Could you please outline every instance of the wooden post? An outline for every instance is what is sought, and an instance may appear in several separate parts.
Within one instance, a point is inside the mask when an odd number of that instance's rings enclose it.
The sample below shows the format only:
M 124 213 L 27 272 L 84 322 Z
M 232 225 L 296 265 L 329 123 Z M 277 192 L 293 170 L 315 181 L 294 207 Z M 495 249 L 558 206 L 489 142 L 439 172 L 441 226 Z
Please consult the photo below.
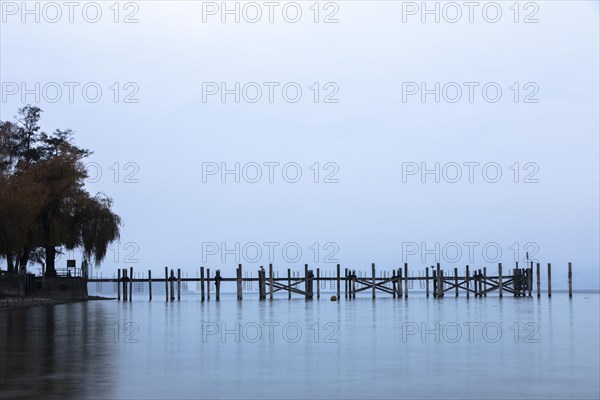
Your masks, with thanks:
M 121 269 L 118 269 L 117 272 L 117 280 L 118 284 L 117 285 L 118 297 L 118 301 L 122 300 L 121 299 Z
M 204 272 L 204 266 L 200 267 L 200 277 L 201 295 L 201 302 L 204 302 L 205 300 L 205 291 Z
M 264 269 L 262 266 L 259 268 L 258 275 L 259 295 L 259 300 L 265 300 L 266 298 L 266 292 L 265 273 Z
M 243 300 L 243 292 L 242 287 L 243 289 L 242 280 L 242 264 L 239 264 L 237 269 L 236 270 L 236 284 L 237 300 L 240 300 L 239 301 Z
M 123 270 L 123 299 L 124 301 L 128 301 L 127 281 L 127 270 L 125 267 Z
M 372 298 L 375 299 L 376 297 L 376 288 L 375 284 L 376 280 L 376 270 L 375 265 L 376 264 L 372 263 Z
M 455 285 L 455 297 L 459 297 L 458 279 L 458 268 L 455 267 L 454 269 Z
M 531 297 L 532 297 L 533 278 L 533 261 L 530 262 L 530 267 L 528 273 L 528 296 Z
M 403 274 L 401 266 L 397 271 L 398 279 L 398 297 L 401 298 L 403 297 Z
M 356 297 L 356 277 L 357 275 L 356 270 L 353 270 L 352 272 L 351 289 L 352 295 L 352 299 L 355 299 Z
M 433 294 L 433 298 L 437 298 L 438 293 L 437 284 L 437 272 L 438 271 L 434 270 L 432 272 Z
M 207 268 L 207 301 L 210 301 L 210 270 L 211 269 Z
M 349 269 L 345 268 L 345 275 L 344 283 L 345 299 L 349 298 L 348 297 L 348 270 Z
M 443 296 L 442 274 L 441 271 L 440 267 L 440 263 L 437 263 L 436 265 L 437 285 L 437 297 L 440 298 Z
M 541 290 L 540 267 L 540 263 L 536 263 L 536 273 L 537 293 L 537 297 L 540 298 L 541 294 Z
M 440 270 L 439 280 L 440 280 L 439 284 L 439 288 L 440 292 L 439 297 L 442 298 L 444 297 L 444 271 L 442 270 Z
M 291 286 L 291 269 L 289 268 L 287 269 L 288 287 L 288 299 L 291 299 L 292 295 Z M 339 278 L 339 264 L 338 266 L 338 280 Z M 339 295 L 339 284 L 338 286 L 338 297 Z
M 572 298 L 572 264 L 570 261 L 568 264 L 568 284 L 569 298 Z
M 220 290 L 221 278 L 220 269 L 217 269 L 215 273 L 215 282 L 216 290 L 215 299 L 216 301 L 220 301 Z
M 307 270 L 307 275 L 306 279 L 307 285 L 307 300 L 312 300 L 313 298 L 313 292 L 314 274 L 312 270 Z
M 498 263 L 498 283 L 499 297 L 502 298 L 503 296 L 503 286 L 502 279 L 503 281 L 502 272 L 502 263 Z
M 320 268 L 317 268 L 317 275 L 316 279 L 317 291 L 317 299 L 320 299 Z
M 548 297 L 551 297 L 552 290 L 551 285 L 551 263 L 549 263 L 547 264 L 548 272 Z
M 153 300 L 152 299 L 152 283 L 151 270 L 148 270 L 148 276 L 149 294 L 149 301 Z
M 429 278 L 429 268 L 426 267 L 425 269 L 426 285 L 426 297 L 428 298 L 430 294 L 429 283 L 430 285 Z
M 337 272 L 337 298 L 336 296 L 337 301 L 340 301 L 340 296 L 341 292 L 340 285 L 341 285 L 340 278 L 340 264 L 337 264 L 336 270 Z
M 181 295 L 181 270 L 179 267 L 177 270 L 177 300 L 180 301 Z
M 487 287 L 487 267 L 484 267 L 483 270 L 483 277 L 482 286 L 483 296 L 486 297 L 487 297 L 487 291 L 486 293 Z
M 308 299 L 309 294 L 308 291 L 309 282 L 308 281 L 308 264 L 305 264 L 304 267 L 304 277 L 305 277 L 304 281 L 305 295 L 305 299 Z
M 273 300 L 274 282 L 273 271 L 273 267 L 271 262 L 269 265 L 269 287 L 270 285 L 269 294 L 269 299 L 272 300 Z
M 409 286 L 409 280 L 408 263 L 404 263 L 404 270 L 405 284 L 404 297 L 407 298 L 408 298 Z
M 170 279 L 169 277 L 170 283 L 170 300 L 173 301 L 175 300 L 174 283 L 175 279 L 174 275 L 174 271 L 172 268 L 170 271 Z
M 393 297 L 395 300 L 396 296 L 396 289 L 397 291 L 396 284 L 396 273 L 394 269 L 392 272 L 392 287 Z
M 514 268 L 512 278 L 513 276 L 513 293 L 515 298 L 517 295 L 518 290 L 517 277 L 517 269 L 519 268 Z M 518 266 L 518 263 L 517 264 Z
M 132 301 L 133 293 L 133 279 L 134 275 L 133 271 L 133 267 L 130 267 L 129 286 L 129 299 L 130 303 Z
M 465 285 L 467 290 L 466 291 L 466 297 L 469 298 L 470 296 L 470 286 L 469 282 L 470 280 L 469 271 L 469 267 L 470 266 L 466 265 L 465 274 Z
M 165 290 L 166 302 L 170 301 L 169 300 L 168 280 L 168 267 L 165 267 Z

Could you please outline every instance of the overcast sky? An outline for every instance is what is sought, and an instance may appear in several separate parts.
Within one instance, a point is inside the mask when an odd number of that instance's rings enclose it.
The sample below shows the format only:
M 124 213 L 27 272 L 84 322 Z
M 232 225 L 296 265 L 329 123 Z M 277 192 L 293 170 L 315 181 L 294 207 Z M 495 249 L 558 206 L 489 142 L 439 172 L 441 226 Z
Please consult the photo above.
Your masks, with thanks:
M 160 272 L 164 266 L 180 267 L 194 277 L 199 265 L 221 269 L 223 275 L 232 276 L 237 261 L 251 271 L 272 261 L 277 271 L 309 264 L 333 271 L 336 264 L 366 271 L 372 262 L 388 271 L 406 261 L 416 271 L 440 261 L 445 268 L 492 267 L 499 261 L 511 267 L 529 251 L 532 259 L 554 263 L 556 287 L 565 287 L 567 262 L 574 262 L 575 288 L 599 288 L 599 11 L 597 2 L 577 1 L 483 2 L 471 9 L 462 3 L 438 3 L 439 15 L 422 13 L 421 2 L 359 1 L 277 3 L 239 3 L 239 17 L 222 13 L 222 2 L 162 1 L 121 2 L 117 11 L 112 2 L 43 5 L 28 2 L 33 14 L 24 13 L 21 2 L 1 1 L 0 78 L 2 85 L 0 120 L 12 119 L 18 108 L 29 103 L 43 108 L 43 129 L 72 128 L 78 145 L 91 149 L 89 191 L 109 194 L 124 222 L 120 245 L 114 246 L 99 271 L 110 276 L 117 266 Z M 422 175 L 423 168 L 440 171 Z

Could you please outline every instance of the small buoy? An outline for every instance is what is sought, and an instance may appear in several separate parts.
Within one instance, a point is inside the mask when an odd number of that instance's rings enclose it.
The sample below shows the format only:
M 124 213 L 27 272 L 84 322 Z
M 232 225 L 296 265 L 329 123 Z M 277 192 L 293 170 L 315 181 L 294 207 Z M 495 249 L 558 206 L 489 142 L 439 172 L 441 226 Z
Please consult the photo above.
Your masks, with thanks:
M 332 295 L 331 297 L 331 301 L 337 301 L 337 296 L 336 295 Z

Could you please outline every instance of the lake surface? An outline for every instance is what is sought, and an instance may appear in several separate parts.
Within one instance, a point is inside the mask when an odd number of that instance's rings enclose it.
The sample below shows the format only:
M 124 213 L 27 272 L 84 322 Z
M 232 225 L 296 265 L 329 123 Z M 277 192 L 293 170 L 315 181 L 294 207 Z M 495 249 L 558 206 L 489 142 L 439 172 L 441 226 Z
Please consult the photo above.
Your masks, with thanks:
M 260 302 L 255 294 L 245 295 L 244 302 L 237 302 L 233 294 L 222 294 L 221 301 L 200 302 L 197 293 L 184 293 L 180 302 L 165 302 L 158 292 L 151 303 L 139 295 L 131 302 L 104 301 L 0 311 L 1 334 L 0 347 L 0 398 L 58 398 L 62 399 L 115 398 L 173 399 L 190 398 L 585 398 L 600 398 L 599 293 L 575 293 L 572 301 L 563 293 L 555 293 L 552 298 L 489 297 L 480 299 L 448 296 L 441 301 L 414 293 L 407 301 L 381 296 L 374 301 L 369 296 L 351 301 L 331 302 L 327 293 L 317 300 L 279 298 Z

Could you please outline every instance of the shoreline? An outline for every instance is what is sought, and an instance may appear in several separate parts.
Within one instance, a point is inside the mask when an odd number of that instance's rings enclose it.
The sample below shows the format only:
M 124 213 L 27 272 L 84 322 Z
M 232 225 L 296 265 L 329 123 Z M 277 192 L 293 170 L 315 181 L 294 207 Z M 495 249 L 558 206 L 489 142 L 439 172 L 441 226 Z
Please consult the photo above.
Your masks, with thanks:
M 96 296 L 88 296 L 88 299 L 59 299 L 47 297 L 35 297 L 13 298 L 0 298 L 0 311 L 17 309 L 38 306 L 58 305 L 63 304 L 76 303 L 103 300 L 115 300 L 115 298 Z

